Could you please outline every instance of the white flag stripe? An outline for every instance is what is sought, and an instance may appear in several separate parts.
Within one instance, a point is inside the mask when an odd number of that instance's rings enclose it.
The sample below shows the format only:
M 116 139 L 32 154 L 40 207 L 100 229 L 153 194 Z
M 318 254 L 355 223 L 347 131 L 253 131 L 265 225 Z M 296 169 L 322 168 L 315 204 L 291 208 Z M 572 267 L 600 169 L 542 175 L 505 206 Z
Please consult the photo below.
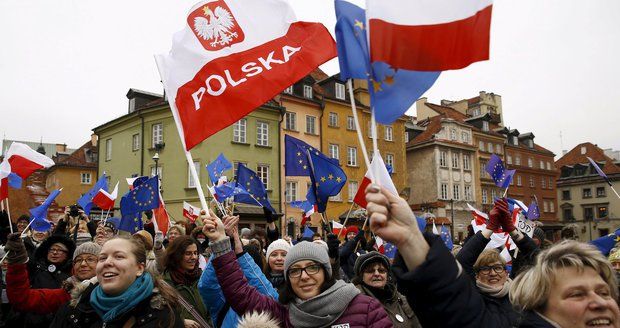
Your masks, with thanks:
M 470 0 L 466 1 L 458 0 L 394 0 L 390 1 L 390 5 L 386 5 L 386 0 L 367 0 L 367 19 L 380 19 L 390 23 L 405 25 L 432 25 L 452 22 L 464 19 L 473 16 L 479 11 L 493 4 L 492 0 Z

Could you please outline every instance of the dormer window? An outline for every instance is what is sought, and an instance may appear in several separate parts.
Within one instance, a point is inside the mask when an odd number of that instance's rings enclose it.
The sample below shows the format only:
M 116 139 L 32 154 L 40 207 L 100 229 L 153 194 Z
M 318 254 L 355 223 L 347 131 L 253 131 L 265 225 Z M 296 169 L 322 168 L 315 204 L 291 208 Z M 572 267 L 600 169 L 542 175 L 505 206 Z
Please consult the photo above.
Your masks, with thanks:
M 293 94 L 293 87 L 292 85 L 290 86 L 285 89 L 284 88 L 284 93 L 291 94 Z
M 345 100 L 345 88 L 344 84 L 339 83 L 335 83 L 335 96 L 336 98 L 341 100 Z
M 481 112 L 480 108 L 476 108 L 472 110 L 472 116 L 475 117 L 480 115 L 481 113 Z
M 304 85 L 303 94 L 305 98 L 313 99 L 313 92 L 312 87 L 308 85 Z
M 482 130 L 486 132 L 490 131 L 489 130 L 489 122 L 487 121 L 483 121 L 482 124 Z
M 532 139 L 528 139 L 527 142 L 528 147 L 530 148 L 534 148 L 533 140 Z
M 512 136 L 512 144 L 516 146 L 518 146 L 519 142 L 518 141 L 518 137 L 516 136 Z

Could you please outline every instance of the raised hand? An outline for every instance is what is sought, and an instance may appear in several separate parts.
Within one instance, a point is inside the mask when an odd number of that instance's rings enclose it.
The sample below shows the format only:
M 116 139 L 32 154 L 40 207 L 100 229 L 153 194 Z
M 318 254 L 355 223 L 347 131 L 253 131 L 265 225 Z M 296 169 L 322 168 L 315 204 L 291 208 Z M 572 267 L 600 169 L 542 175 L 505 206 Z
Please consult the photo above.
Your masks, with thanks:
M 370 184 L 366 190 L 367 210 L 369 217 L 370 227 L 372 231 L 383 239 L 394 244 L 398 247 L 409 239 L 414 231 L 420 232 L 414 215 L 406 201 L 398 196 L 394 195 L 386 189 L 374 184 Z
M 201 210 L 200 217 L 203 224 L 203 232 L 211 242 L 214 242 L 222 240 L 226 238 L 225 228 L 223 222 L 217 217 L 213 211 L 210 211 L 210 215 L 207 215 L 205 210 Z
M 508 210 L 508 207 L 506 201 L 502 199 L 496 199 L 493 207 L 489 213 L 489 222 L 486 227 L 486 228 L 494 232 L 498 232 L 502 224 L 503 217 Z
M 238 228 L 239 216 L 225 216 L 223 219 L 224 229 L 226 233 L 228 236 L 237 238 L 238 236 Z

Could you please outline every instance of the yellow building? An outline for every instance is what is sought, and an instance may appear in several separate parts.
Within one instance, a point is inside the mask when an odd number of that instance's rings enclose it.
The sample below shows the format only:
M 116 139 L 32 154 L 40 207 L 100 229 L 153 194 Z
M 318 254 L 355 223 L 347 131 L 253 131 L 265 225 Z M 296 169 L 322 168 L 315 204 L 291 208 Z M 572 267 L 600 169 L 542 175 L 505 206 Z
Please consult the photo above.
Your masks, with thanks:
M 362 150 L 359 143 L 349 98 L 345 83 L 339 79 L 338 74 L 318 82 L 321 88 L 324 104 L 323 114 L 321 118 L 321 149 L 326 155 L 339 160 L 340 164 L 347 176 L 347 182 L 339 195 L 332 197 L 328 203 L 326 217 L 330 220 L 344 217 L 353 204 L 353 199 L 362 180 L 367 171 Z M 407 185 L 405 137 L 405 123 L 408 119 L 404 116 L 390 125 L 377 125 L 378 148 L 386 164 L 393 167 L 393 172 L 392 178 L 398 191 L 403 190 Z M 369 106 L 369 96 L 365 81 L 356 81 L 353 85 L 354 94 L 360 126 L 363 131 L 363 137 L 366 148 L 372 157 L 372 142 L 370 126 L 371 117 Z M 363 222 L 351 222 L 359 225 Z
M 97 170 L 97 158 L 98 154 L 97 139 L 94 134 L 90 140 L 72 153 L 68 154 L 57 153 L 53 158 L 55 165 L 48 169 L 45 183 L 48 193 L 55 189 L 64 188 L 55 201 L 58 205 L 62 207 L 75 204 L 82 195 L 92 188 L 98 179 Z M 95 210 L 92 215 L 97 215 Z

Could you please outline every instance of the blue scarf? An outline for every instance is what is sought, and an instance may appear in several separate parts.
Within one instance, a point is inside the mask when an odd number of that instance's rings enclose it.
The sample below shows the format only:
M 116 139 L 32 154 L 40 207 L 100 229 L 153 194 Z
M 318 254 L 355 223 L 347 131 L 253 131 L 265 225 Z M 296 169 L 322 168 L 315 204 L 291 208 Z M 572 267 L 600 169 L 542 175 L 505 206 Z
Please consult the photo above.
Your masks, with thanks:
M 140 302 L 152 295 L 154 284 L 150 273 L 145 272 L 135 280 L 122 294 L 115 296 L 107 296 L 99 284 L 92 292 L 90 298 L 90 304 L 105 323 L 113 320 L 132 309 Z

